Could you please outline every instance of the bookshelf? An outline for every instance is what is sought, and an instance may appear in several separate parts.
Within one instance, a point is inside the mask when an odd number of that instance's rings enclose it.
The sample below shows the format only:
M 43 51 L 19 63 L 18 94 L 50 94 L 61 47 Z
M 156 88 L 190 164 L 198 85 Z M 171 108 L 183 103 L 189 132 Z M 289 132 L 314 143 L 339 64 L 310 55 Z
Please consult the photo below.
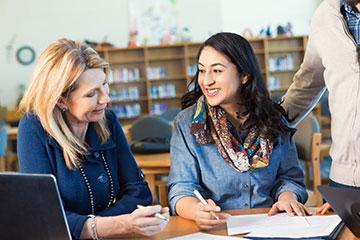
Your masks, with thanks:
M 183 95 L 187 90 L 187 85 L 196 71 L 197 67 L 196 61 L 197 53 L 201 43 L 185 43 L 181 44 L 162 46 L 153 46 L 126 48 L 107 48 L 97 49 L 104 59 L 110 63 L 112 69 L 112 73 L 110 77 L 110 96 L 112 100 L 112 107 L 122 124 L 130 123 L 138 117 L 142 115 L 152 114 L 159 115 L 167 109 L 175 107 L 180 108 L 180 102 Z M 296 36 L 294 37 L 285 37 L 267 38 L 249 39 L 258 60 L 262 74 L 272 95 L 281 97 L 290 85 L 294 74 L 298 70 L 303 59 L 307 40 L 307 36 Z
M 266 74 L 267 84 L 268 88 L 273 95 L 277 94 L 281 94 L 285 92 L 291 84 L 294 75 L 299 68 L 304 56 L 307 41 L 307 37 L 303 36 L 298 37 L 286 37 L 270 38 L 265 41 L 265 49 L 267 61 L 266 70 Z

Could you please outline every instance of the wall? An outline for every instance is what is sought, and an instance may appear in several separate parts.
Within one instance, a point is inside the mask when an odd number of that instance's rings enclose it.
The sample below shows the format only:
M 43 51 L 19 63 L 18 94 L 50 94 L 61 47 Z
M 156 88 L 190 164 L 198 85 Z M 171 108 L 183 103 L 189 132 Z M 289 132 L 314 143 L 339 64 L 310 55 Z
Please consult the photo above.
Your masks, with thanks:
M 77 40 L 82 40 L 86 39 L 100 41 L 107 37 L 108 41 L 125 45 L 127 41 L 127 1 L 111 0 L 104 1 L 84 0 L 63 0 L 59 1 L 51 0 L 0 0 L 0 28 L 2 32 L 0 39 L 0 104 L 10 106 L 14 106 L 18 95 L 18 86 L 22 83 L 26 84 L 29 81 L 34 64 L 28 66 L 24 66 L 18 63 L 15 58 L 16 50 L 23 45 L 29 45 L 34 48 L 38 56 L 45 48 L 50 43 L 57 39 L 65 37 Z M 9 53 L 6 48 L 15 36 L 15 40 Z
M 105 38 L 109 41 L 119 46 L 126 46 L 128 38 L 128 0 L 108 0 L 104 1 L 88 0 L 30 0 L 0 0 L 0 28 L 2 32 L 0 36 L 0 104 L 11 107 L 15 105 L 18 94 L 18 84 L 28 84 L 34 64 L 27 66 L 20 65 L 16 60 L 15 55 L 17 49 L 24 45 L 29 45 L 34 48 L 38 56 L 48 44 L 59 38 L 65 37 L 77 40 L 86 40 L 101 41 Z M 243 28 L 247 26 L 258 27 L 269 23 L 273 24 L 284 23 L 290 20 L 295 26 L 294 30 L 298 34 L 306 34 L 310 17 L 320 0 L 277 0 L 273 1 L 263 0 L 254 1 L 236 0 L 178 0 L 179 10 L 179 22 L 181 26 L 189 26 L 194 41 L 203 41 L 210 34 L 223 30 L 241 33 Z
M 222 10 L 224 31 L 229 31 L 242 33 L 245 27 L 250 27 L 254 33 L 258 33 L 262 27 L 270 25 L 273 30 L 279 24 L 283 25 L 290 21 L 293 25 L 294 35 L 305 35 L 308 33 L 311 16 L 312 16 L 314 11 L 320 2 L 320 0 L 303 0 L 299 1 L 293 0 L 274 0 L 272 1 L 266 0 L 244 1 L 234 0 L 222 0 Z

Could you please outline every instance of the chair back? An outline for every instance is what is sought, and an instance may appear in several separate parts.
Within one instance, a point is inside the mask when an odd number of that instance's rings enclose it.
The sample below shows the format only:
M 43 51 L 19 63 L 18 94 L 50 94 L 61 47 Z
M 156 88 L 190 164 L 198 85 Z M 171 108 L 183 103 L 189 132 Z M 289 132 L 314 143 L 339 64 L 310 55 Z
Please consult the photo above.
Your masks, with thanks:
M 321 185 L 320 160 L 320 149 L 321 139 L 320 126 L 315 116 L 310 113 L 297 127 L 297 131 L 294 135 L 294 139 L 297 147 L 298 155 L 299 159 L 304 161 L 304 165 L 306 184 L 308 186 L 312 185 L 313 192 L 313 196 L 310 196 L 315 205 L 319 206 L 322 204 L 322 200 L 321 195 L 317 188 L 317 186 Z M 311 166 L 312 171 L 312 181 L 310 181 L 310 175 L 309 166 Z
M 6 157 L 7 139 L 7 128 L 5 124 L 0 123 L 0 171 L 5 171 L 6 169 L 6 162 L 5 155 Z
M 144 153 L 169 152 L 170 148 L 170 142 L 172 131 L 171 127 L 170 122 L 162 118 L 154 116 L 143 116 L 135 121 L 130 129 L 131 146 L 132 152 Z
M 297 130 L 295 134 L 294 135 L 294 139 L 297 147 L 298 155 L 299 159 L 310 162 L 312 154 L 312 138 L 314 133 L 320 133 L 320 126 L 316 118 L 313 114 L 310 114 L 302 120 L 297 126 Z
M 0 157 L 5 157 L 6 153 L 7 141 L 7 128 L 5 124 L 0 124 Z
M 181 110 L 180 108 L 170 108 L 167 110 L 162 114 L 160 116 L 165 119 L 169 121 L 173 121 L 176 116 Z

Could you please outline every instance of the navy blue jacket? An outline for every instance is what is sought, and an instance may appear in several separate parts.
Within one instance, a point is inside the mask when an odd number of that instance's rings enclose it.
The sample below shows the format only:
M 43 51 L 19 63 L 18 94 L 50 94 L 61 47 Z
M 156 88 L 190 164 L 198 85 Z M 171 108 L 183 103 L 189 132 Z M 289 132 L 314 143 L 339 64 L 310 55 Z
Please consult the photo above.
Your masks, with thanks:
M 120 125 L 114 113 L 109 110 L 106 114 L 107 121 L 111 135 L 107 143 L 101 145 L 101 140 L 95 131 L 94 125 L 90 122 L 86 135 L 86 141 L 89 147 L 89 154 L 84 157 L 85 161 L 83 165 L 84 171 L 90 182 L 94 197 L 95 214 L 99 216 L 111 216 L 129 213 L 136 209 L 137 204 L 146 205 L 150 205 L 152 201 L 151 193 L 146 182 L 145 182 L 141 171 L 138 167 L 130 150 L 124 134 Z M 88 190 L 82 177 L 79 170 L 69 170 L 65 164 L 61 148 L 57 142 L 46 133 L 37 117 L 34 115 L 27 113 L 20 121 L 18 133 L 18 156 L 21 173 L 46 173 L 53 174 L 56 178 L 72 236 L 79 239 L 85 221 L 91 213 L 91 208 Z M 106 207 L 110 197 L 109 182 L 100 153 L 103 152 L 107 161 L 114 184 L 114 189 L 117 202 L 108 208 Z

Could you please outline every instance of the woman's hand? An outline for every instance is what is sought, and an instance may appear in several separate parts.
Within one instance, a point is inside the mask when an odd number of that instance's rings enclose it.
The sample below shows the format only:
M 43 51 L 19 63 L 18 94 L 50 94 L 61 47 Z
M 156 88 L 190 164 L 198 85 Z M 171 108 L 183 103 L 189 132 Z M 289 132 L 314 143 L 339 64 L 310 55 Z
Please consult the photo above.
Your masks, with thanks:
M 154 206 L 149 206 L 134 210 L 131 214 L 129 214 L 127 219 L 128 229 L 128 233 L 137 233 L 146 236 L 151 236 L 156 234 L 162 231 L 165 227 L 168 221 L 159 218 L 154 216 L 157 213 L 159 213 L 168 219 L 169 217 L 169 208 L 163 208 L 159 205 Z
M 200 202 L 197 203 L 195 207 L 194 215 L 194 219 L 198 227 L 204 230 L 208 230 L 216 227 L 219 225 L 226 223 L 227 218 L 231 215 L 224 213 L 219 212 L 221 211 L 220 207 L 216 205 L 214 201 L 208 198 L 207 203 L 209 204 L 205 205 Z M 211 211 L 216 214 L 217 217 L 218 215 L 219 220 L 218 220 L 210 213 Z
M 321 206 L 317 209 L 316 214 L 320 214 L 323 215 L 325 214 L 332 209 L 330 204 L 327 202 Z
M 291 192 L 284 192 L 280 194 L 280 195 L 277 202 L 273 204 L 273 205 L 268 214 L 270 216 L 282 211 L 286 211 L 289 215 L 296 215 L 300 216 L 311 215 L 311 214 L 304 205 L 297 201 L 297 198 L 295 194 Z

